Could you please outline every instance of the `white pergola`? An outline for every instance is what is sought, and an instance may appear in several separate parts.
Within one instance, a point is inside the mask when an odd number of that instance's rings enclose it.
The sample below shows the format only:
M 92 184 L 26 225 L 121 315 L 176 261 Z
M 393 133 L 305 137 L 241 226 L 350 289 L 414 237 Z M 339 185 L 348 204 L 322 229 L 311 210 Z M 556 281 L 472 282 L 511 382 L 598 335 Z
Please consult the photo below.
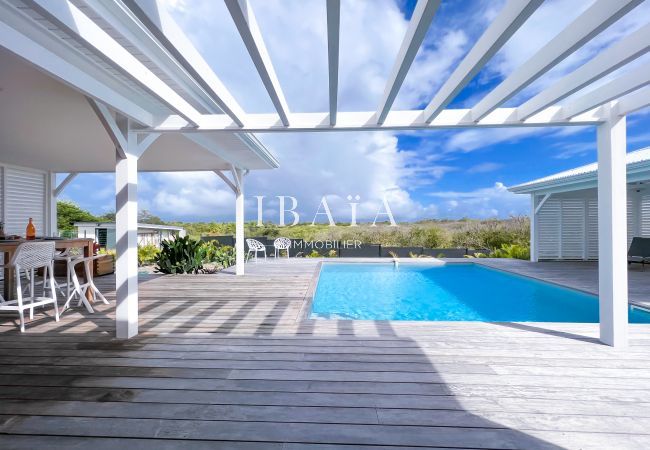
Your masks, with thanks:
M 329 83 L 329 109 L 318 113 L 291 113 L 249 0 L 223 0 L 276 111 L 271 114 L 247 114 L 157 0 L 0 0 L 0 46 L 87 95 L 113 140 L 117 155 L 117 186 L 118 262 L 117 267 L 118 337 L 129 337 L 137 333 L 137 290 L 134 242 L 138 161 L 147 147 L 160 136 L 179 135 L 200 146 L 217 153 L 216 136 L 233 134 L 243 140 L 255 140 L 250 132 L 398 130 L 502 127 L 546 127 L 592 125 L 598 129 L 599 277 L 601 340 L 609 345 L 624 346 L 627 341 L 626 203 L 625 194 L 626 115 L 650 104 L 650 65 L 637 65 L 593 90 L 580 91 L 645 54 L 650 47 L 650 23 L 623 38 L 568 75 L 516 108 L 502 105 L 637 6 L 644 0 L 598 0 L 470 109 L 448 109 L 448 105 L 542 4 L 543 0 L 509 0 L 423 110 L 396 111 L 391 108 L 439 6 L 441 0 L 419 0 L 401 44 L 378 108 L 372 111 L 337 112 L 338 91 L 340 0 L 326 0 L 328 53 Z M 237 193 L 237 236 L 243 236 L 243 203 L 242 182 L 246 167 L 231 160 L 232 180 L 219 173 Z M 238 239 L 237 273 L 243 273 L 243 239 Z

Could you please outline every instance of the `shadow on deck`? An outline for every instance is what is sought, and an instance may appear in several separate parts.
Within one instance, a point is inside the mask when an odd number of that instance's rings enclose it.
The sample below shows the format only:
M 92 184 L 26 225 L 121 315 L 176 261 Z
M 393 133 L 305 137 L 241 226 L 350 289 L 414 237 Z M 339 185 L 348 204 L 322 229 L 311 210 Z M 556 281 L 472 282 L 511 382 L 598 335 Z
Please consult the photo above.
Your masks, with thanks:
M 216 276 L 142 276 L 140 282 L 140 337 L 127 341 L 114 341 L 114 307 L 99 305 L 94 315 L 80 309 L 67 312 L 59 323 L 40 313 L 24 335 L 17 333 L 10 319 L 0 325 L 0 448 L 127 448 L 150 449 L 267 449 L 290 450 L 432 448 L 550 449 L 567 448 L 650 448 L 650 349 L 650 325 L 631 326 L 631 346 L 623 352 L 596 343 L 597 324 L 518 324 L 321 320 L 298 320 L 316 264 L 312 261 L 289 266 L 285 264 L 251 266 L 248 277 Z M 101 288 L 113 302 L 109 277 L 101 279 Z

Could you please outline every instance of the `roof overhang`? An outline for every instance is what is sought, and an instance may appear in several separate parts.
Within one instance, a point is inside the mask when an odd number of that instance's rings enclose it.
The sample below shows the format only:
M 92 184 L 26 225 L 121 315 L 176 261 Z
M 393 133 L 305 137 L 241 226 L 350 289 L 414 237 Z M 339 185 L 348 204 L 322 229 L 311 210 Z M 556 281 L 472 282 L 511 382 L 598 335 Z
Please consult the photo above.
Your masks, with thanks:
M 596 188 L 598 183 L 597 162 L 589 165 L 533 181 L 508 188 L 508 191 L 519 194 L 549 194 L 565 192 Z M 640 161 L 628 162 L 627 167 L 627 184 L 634 184 L 650 182 L 650 160 L 644 159 Z M 638 152 L 628 153 L 628 158 L 633 155 Z M 650 153 L 647 149 L 641 152 Z
M 109 172 L 115 170 L 115 147 L 84 95 L 65 84 L 45 74 L 6 50 L 0 48 L 0 135 L 3 141 L 0 150 L 0 161 L 10 164 L 57 172 Z M 161 135 L 143 155 L 138 163 L 139 171 L 206 171 L 230 169 L 232 164 L 247 170 L 271 169 L 279 166 L 277 160 L 254 136 L 243 133 L 206 133 L 201 136 L 214 152 L 208 150 L 180 132 Z

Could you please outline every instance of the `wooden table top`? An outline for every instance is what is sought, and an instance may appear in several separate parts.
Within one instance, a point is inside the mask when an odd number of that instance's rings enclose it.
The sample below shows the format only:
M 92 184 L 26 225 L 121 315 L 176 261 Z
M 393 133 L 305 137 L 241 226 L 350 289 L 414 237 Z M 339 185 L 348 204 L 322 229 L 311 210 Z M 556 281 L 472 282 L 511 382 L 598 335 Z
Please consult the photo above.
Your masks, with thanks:
M 20 244 L 26 242 L 34 242 L 55 241 L 55 248 L 61 249 L 73 247 L 78 247 L 91 246 L 94 241 L 92 238 L 82 238 L 60 239 L 52 239 L 42 238 L 29 241 L 25 239 L 7 240 L 0 240 L 0 251 L 10 251 L 16 248 Z

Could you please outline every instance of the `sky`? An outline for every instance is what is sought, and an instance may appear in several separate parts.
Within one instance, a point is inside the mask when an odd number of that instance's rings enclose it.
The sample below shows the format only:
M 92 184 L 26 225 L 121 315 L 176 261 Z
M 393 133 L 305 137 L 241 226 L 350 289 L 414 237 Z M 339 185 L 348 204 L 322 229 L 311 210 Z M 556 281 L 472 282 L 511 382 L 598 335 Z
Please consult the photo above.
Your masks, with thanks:
M 563 128 L 509 128 L 449 130 L 256 134 L 278 158 L 280 169 L 252 172 L 245 178 L 246 220 L 257 220 L 257 196 L 264 196 L 264 220 L 279 221 L 277 196 L 295 196 L 301 223 L 311 223 L 324 195 L 336 221 L 350 221 L 349 197 L 358 205 L 358 220 L 373 220 L 385 196 L 397 222 L 449 218 L 501 218 L 529 213 L 529 196 L 508 193 L 507 187 L 596 161 L 596 135 L 594 127 L 567 127 Z M 291 112 L 328 111 L 326 15 L 324 0 L 250 0 Z M 341 0 L 339 111 L 376 111 L 414 7 L 415 0 Z M 426 105 L 498 13 L 505 1 L 491 0 L 443 0 L 392 109 L 421 109 Z M 211 0 L 166 0 L 169 11 L 247 113 L 273 113 L 274 109 L 223 2 Z M 167 220 L 192 221 L 231 221 L 234 216 L 234 195 L 214 173 L 139 174 L 139 206 Z M 449 108 L 470 108 L 591 5 L 593 0 L 547 0 L 454 100 Z M 650 2 L 643 3 L 507 102 L 504 106 L 520 105 L 645 23 L 650 15 Z M 96 214 L 114 210 L 114 177 L 110 174 L 80 174 L 61 195 Z M 650 145 L 650 109 L 628 116 L 628 152 Z M 647 55 L 607 76 L 600 84 L 650 60 Z M 575 94 L 582 95 L 598 83 Z

